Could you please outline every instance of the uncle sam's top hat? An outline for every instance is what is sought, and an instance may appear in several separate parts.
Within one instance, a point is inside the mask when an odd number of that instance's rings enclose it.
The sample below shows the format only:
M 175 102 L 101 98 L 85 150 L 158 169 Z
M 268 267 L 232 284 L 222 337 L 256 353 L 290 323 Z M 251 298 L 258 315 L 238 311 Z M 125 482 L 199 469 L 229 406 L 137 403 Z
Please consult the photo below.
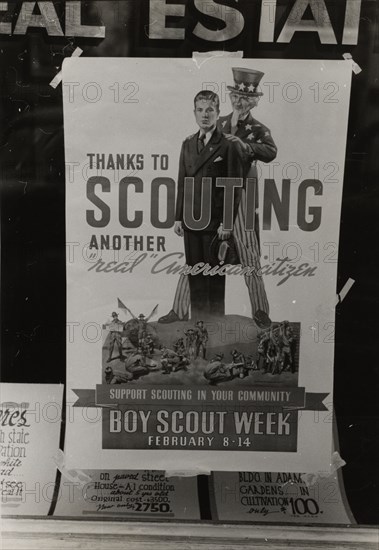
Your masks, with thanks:
M 264 74 L 263 72 L 256 70 L 245 68 L 241 68 L 233 67 L 232 70 L 233 72 L 234 86 L 226 86 L 230 90 L 249 97 L 254 97 L 261 96 L 264 94 L 257 90 L 259 84 Z

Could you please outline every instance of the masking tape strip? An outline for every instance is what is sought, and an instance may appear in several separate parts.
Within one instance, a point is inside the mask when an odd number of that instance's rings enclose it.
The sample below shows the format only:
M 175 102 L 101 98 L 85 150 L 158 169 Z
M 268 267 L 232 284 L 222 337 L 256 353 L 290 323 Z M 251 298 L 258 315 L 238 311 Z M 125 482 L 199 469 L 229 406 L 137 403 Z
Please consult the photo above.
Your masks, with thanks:
M 243 51 L 227 52 L 229 51 L 211 51 L 207 52 L 193 52 L 192 58 L 198 68 L 200 68 L 203 64 L 211 59 L 218 58 L 243 58 Z
M 342 459 L 338 451 L 333 451 L 331 458 L 330 467 L 330 471 L 328 472 L 306 473 L 300 474 L 302 481 L 309 487 L 313 485 L 318 482 L 322 478 L 328 478 L 333 474 L 339 469 L 346 465 L 346 461 Z
M 72 469 L 68 470 L 66 467 L 66 460 L 65 455 L 62 450 L 59 449 L 56 454 L 52 457 L 55 464 L 57 468 L 61 473 L 63 477 L 69 481 L 74 484 L 79 484 L 83 487 L 91 481 L 91 477 L 90 477 L 81 470 L 77 469 L 78 470 Z
M 343 287 L 341 291 L 337 294 L 336 298 L 335 305 L 337 305 L 342 302 L 348 293 L 355 282 L 355 280 L 351 278 L 350 277 Z
M 50 83 L 50 86 L 56 89 L 59 84 L 61 83 L 62 79 L 62 71 L 59 71 L 57 74 Z M 72 54 L 71 57 L 80 57 L 83 52 L 83 51 L 81 48 L 77 47 Z
M 351 54 L 349 53 L 344 53 L 343 56 L 344 59 L 352 62 L 352 70 L 356 75 L 363 71 L 362 70 L 360 66 L 356 63 L 354 61 Z

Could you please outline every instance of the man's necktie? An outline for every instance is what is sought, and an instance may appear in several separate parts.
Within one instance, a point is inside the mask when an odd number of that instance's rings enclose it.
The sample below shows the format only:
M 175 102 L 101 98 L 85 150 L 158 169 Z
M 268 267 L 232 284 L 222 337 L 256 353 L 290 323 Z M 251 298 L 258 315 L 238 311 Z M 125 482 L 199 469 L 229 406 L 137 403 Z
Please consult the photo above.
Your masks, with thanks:
M 201 153 L 205 146 L 205 134 L 202 134 L 198 139 L 198 151 L 199 155 Z

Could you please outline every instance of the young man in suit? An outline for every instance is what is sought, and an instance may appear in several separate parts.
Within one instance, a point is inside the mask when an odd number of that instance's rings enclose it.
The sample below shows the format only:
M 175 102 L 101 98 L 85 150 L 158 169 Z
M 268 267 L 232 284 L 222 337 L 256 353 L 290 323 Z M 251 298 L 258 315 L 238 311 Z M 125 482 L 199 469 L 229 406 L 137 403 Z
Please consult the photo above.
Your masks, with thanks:
M 212 91 L 201 91 L 194 97 L 194 114 L 199 131 L 188 138 L 183 142 L 180 156 L 176 210 L 175 234 L 184 237 L 186 262 L 188 266 L 204 263 L 212 266 L 217 265 L 212 258 L 210 247 L 215 234 L 221 240 L 229 238 L 231 233 L 223 229 L 224 201 L 224 188 L 216 186 L 216 178 L 239 178 L 242 184 L 243 170 L 237 146 L 233 141 L 227 140 L 217 125 L 220 112 L 219 96 Z M 201 273 L 188 275 L 191 310 L 192 318 L 202 318 L 207 315 L 216 316 L 225 315 L 225 275 L 205 275 Z M 211 181 L 210 205 L 205 191 L 206 183 L 205 177 Z M 235 216 L 238 208 L 238 193 L 235 192 Z M 210 216 L 204 216 L 208 211 Z M 189 182 L 186 178 L 192 178 Z
M 257 88 L 264 73 L 250 69 L 242 68 L 233 68 L 234 86 L 228 86 L 232 108 L 232 112 L 226 116 L 219 118 L 218 123 L 227 140 L 234 142 L 240 154 L 245 177 L 257 179 L 256 161 L 270 162 L 276 158 L 277 148 L 272 138 L 270 130 L 252 116 L 251 110 L 258 105 L 259 99 L 263 95 Z M 246 231 L 244 226 L 246 217 L 245 204 L 245 190 L 243 189 L 237 216 L 234 224 L 233 235 L 241 266 L 255 266 L 258 271 L 260 265 L 259 227 L 257 215 L 256 216 L 255 231 Z M 182 275 L 179 280 L 174 300 L 173 309 L 166 315 L 160 318 L 158 322 L 167 323 L 187 319 L 190 304 L 188 276 Z M 262 277 L 254 274 L 244 277 L 249 294 L 253 317 L 260 314 L 267 318 L 269 311 L 269 306 Z M 255 206 L 258 207 L 258 194 L 256 188 L 255 199 Z

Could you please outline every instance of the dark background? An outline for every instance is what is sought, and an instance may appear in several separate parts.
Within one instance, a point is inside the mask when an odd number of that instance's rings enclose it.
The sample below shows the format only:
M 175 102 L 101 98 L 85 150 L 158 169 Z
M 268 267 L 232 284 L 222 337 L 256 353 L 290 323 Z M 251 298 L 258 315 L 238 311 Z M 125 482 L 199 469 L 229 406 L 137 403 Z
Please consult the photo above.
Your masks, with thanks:
M 244 50 L 244 58 L 323 59 L 341 59 L 343 53 L 350 52 L 362 69 L 360 75 L 353 75 L 346 157 L 339 254 L 337 291 L 341 289 L 350 276 L 357 282 L 337 310 L 335 338 L 335 382 L 334 399 L 341 455 L 348 463 L 342 470 L 348 499 L 356 520 L 363 524 L 378 523 L 378 394 L 378 272 L 378 168 L 379 144 L 378 136 L 379 40 L 378 3 L 374 0 L 363 0 L 358 46 L 321 45 L 317 33 L 296 33 L 290 44 L 258 44 L 260 1 L 242 0 L 232 5 L 245 13 L 245 30 L 237 39 L 221 44 L 195 40 L 190 32 L 196 22 L 191 0 L 187 2 L 188 33 L 185 41 L 150 41 L 145 32 L 148 21 L 148 0 L 127 0 L 123 1 L 83 2 L 83 24 L 106 24 L 106 39 L 64 38 L 48 37 L 44 30 L 30 29 L 26 36 L 0 36 L 1 113 L 0 148 L 2 263 L 1 308 L 2 380 L 6 382 L 65 383 L 66 361 L 65 194 L 63 122 L 61 85 L 55 90 L 48 84 L 61 67 L 62 61 L 79 45 L 84 51 L 83 56 L 191 57 L 193 51 L 207 51 L 217 49 Z M 338 43 L 341 39 L 345 1 L 326 1 Z M 278 29 L 282 27 L 294 0 L 278 1 L 277 13 Z M 203 492 L 202 516 L 207 518 L 207 495 Z M 64 14 L 64 2 L 54 2 L 59 15 Z M 9 9 L 19 10 L 20 2 L 9 2 Z M 213 25 L 215 20 L 204 19 L 204 24 Z

